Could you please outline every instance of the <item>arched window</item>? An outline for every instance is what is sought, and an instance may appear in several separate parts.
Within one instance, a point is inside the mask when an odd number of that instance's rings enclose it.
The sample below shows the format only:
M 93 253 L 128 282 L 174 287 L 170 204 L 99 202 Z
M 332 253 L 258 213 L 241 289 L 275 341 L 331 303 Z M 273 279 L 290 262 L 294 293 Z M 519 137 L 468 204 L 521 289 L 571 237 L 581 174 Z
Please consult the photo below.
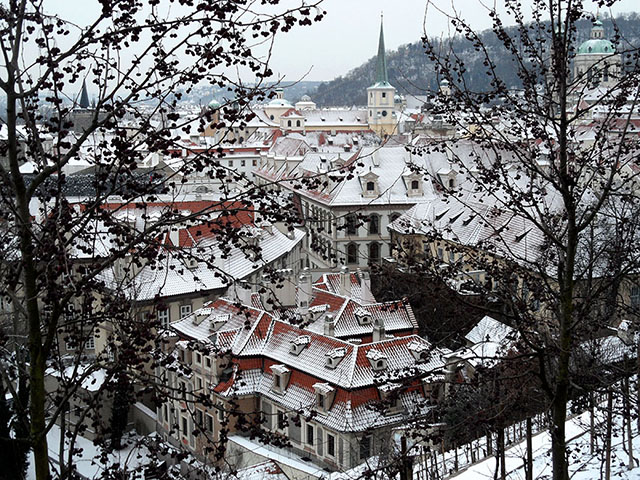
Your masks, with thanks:
M 301 126 L 301 124 L 300 120 L 297 120 L 296 122 L 296 126 L 299 127 Z
M 454 188 L 455 184 L 455 183 L 454 179 L 449 179 L 449 187 L 450 189 Z
M 290 127 L 292 126 L 292 124 L 291 120 L 288 120 L 287 126 Z
M 270 120 L 274 120 L 274 115 L 270 115 Z
M 358 248 L 357 244 L 353 243 L 349 243 L 347 247 L 347 264 L 357 264 L 358 262 Z
M 368 192 L 372 192 L 375 191 L 375 183 L 372 181 L 368 181 L 366 184 L 366 189 Z
M 414 190 L 418 190 L 419 188 L 419 181 L 417 180 L 412 180 L 411 183 L 411 189 Z
M 379 215 L 373 214 L 369 217 L 369 234 L 379 234 L 380 232 L 380 219 Z
M 372 264 L 376 264 L 380 262 L 380 244 L 375 242 L 369 244 L 369 263 Z
M 358 227 L 356 215 L 350 214 L 345 219 L 346 227 L 346 231 L 348 235 L 357 235 L 358 231 Z

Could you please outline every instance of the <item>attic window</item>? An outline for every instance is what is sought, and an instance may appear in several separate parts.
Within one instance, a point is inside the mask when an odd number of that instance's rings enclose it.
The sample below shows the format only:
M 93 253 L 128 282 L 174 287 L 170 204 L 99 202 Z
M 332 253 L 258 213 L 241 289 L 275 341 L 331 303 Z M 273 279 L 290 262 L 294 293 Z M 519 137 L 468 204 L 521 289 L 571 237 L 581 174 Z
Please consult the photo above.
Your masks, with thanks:
M 373 348 L 367 351 L 366 355 L 370 363 L 373 370 L 375 371 L 379 371 L 383 370 L 387 368 L 387 357 L 383 353 Z
M 419 189 L 419 181 L 417 180 L 412 180 L 411 183 L 411 188 L 412 190 L 416 190 Z
M 429 357 L 429 353 L 430 347 L 426 344 L 416 340 L 414 340 L 408 344 L 407 348 L 411 353 L 415 360 L 419 363 L 425 362 Z
M 361 307 L 359 307 L 355 310 L 354 314 L 360 326 L 361 325 L 369 325 L 372 323 L 372 319 L 371 315 L 368 311 Z
M 346 354 L 346 348 L 342 347 L 333 349 L 326 354 L 327 358 L 325 365 L 325 367 L 331 369 L 335 369 L 340 362 Z
M 294 355 L 299 355 L 311 342 L 311 337 L 308 335 L 301 335 L 296 338 L 291 344 L 290 349 L 290 353 Z
M 326 413 L 331 407 L 335 394 L 335 389 L 327 383 L 317 383 L 313 385 L 316 396 L 316 410 L 322 413 Z
M 212 331 L 216 331 L 220 329 L 223 325 L 227 323 L 231 316 L 230 314 L 219 314 L 214 316 L 214 317 L 210 319 L 210 330 Z
M 198 266 L 198 261 L 194 258 L 190 258 L 188 261 L 188 268 L 191 270 L 196 269 Z
M 448 209 L 435 216 L 435 220 L 438 221 L 444 217 L 448 212 L 449 211 Z
M 285 365 L 281 364 L 271 365 L 271 370 L 273 374 L 273 380 L 272 389 L 279 393 L 283 393 L 287 386 L 290 375 L 290 371 Z
M 366 190 L 370 192 L 376 191 L 375 190 L 375 182 L 371 181 L 368 181 L 366 184 Z
M 515 237 L 515 242 L 518 243 L 525 238 L 527 234 L 531 231 L 531 228 L 530 228 L 523 233 Z

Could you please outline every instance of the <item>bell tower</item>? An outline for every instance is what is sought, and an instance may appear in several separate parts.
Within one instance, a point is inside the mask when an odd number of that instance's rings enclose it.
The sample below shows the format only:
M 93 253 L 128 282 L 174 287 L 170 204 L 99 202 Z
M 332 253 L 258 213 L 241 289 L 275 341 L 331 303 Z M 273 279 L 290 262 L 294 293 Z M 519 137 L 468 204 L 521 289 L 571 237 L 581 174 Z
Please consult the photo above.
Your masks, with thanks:
M 381 14 L 381 22 L 376 67 L 376 76 L 375 83 L 371 86 L 367 88 L 367 99 L 368 121 L 370 128 L 382 138 L 395 132 L 397 121 L 397 114 L 394 107 L 394 102 L 396 90 L 388 81 L 383 28 L 383 19 Z

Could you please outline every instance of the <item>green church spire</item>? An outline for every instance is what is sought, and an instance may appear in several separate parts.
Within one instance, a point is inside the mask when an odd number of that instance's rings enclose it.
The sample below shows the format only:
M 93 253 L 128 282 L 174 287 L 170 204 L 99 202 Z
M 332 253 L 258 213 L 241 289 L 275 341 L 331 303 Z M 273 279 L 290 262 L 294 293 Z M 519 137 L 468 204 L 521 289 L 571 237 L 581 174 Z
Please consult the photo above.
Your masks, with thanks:
M 388 80 L 386 60 L 385 53 L 384 36 L 383 29 L 383 18 L 381 13 L 381 21 L 379 41 L 377 58 L 376 77 L 376 84 L 389 84 Z
M 79 107 L 85 109 L 89 108 L 90 105 L 88 95 L 86 84 L 86 80 L 84 80 L 83 83 L 82 90 L 79 102 Z

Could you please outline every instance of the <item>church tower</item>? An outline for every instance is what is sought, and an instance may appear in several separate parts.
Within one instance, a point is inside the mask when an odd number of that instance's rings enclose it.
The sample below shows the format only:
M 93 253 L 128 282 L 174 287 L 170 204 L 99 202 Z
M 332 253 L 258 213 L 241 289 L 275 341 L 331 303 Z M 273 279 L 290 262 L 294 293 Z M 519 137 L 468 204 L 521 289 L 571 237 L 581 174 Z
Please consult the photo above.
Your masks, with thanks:
M 396 90 L 388 81 L 383 29 L 382 16 L 381 21 L 376 68 L 376 80 L 374 84 L 367 89 L 368 124 L 370 128 L 382 138 L 395 132 L 397 121 L 397 114 L 394 108 L 394 102 Z

